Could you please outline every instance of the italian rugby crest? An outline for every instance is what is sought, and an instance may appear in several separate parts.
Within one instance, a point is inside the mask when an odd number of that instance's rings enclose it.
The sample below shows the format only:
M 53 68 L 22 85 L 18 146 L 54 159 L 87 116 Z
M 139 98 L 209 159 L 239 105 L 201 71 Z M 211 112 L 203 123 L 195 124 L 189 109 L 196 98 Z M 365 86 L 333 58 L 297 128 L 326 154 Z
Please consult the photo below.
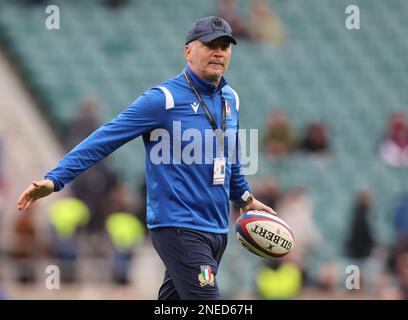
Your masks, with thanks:
M 214 281 L 215 279 L 214 275 L 212 271 L 211 266 L 207 265 L 203 265 L 199 267 L 201 271 L 198 277 L 201 287 L 208 285 L 213 286 L 215 285 Z

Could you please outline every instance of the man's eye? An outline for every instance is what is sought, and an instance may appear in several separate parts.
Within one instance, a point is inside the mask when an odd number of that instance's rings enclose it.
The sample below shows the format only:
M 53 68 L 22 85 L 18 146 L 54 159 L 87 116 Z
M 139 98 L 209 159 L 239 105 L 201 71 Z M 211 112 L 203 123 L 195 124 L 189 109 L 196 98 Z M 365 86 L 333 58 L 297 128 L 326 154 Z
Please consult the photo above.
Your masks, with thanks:
M 228 50 L 229 44 L 224 44 L 220 45 L 214 44 L 207 44 L 207 47 L 212 50 L 213 50 L 219 47 L 221 48 L 221 50 L 225 51 L 227 48 Z

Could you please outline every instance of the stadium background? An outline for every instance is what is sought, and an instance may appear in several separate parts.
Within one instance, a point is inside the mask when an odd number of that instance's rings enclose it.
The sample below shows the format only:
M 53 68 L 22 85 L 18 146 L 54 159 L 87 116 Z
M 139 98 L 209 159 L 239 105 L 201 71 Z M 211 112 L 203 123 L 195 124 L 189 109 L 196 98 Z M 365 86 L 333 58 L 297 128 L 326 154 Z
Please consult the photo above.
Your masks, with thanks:
M 272 175 L 283 189 L 302 187 L 307 190 L 313 205 L 313 217 L 322 240 L 311 254 L 308 263 L 311 287 L 319 278 L 322 266 L 331 261 L 336 263 L 338 270 L 334 297 L 358 298 L 373 297 L 370 287 L 357 293 L 345 290 L 345 266 L 359 263 L 345 257 L 343 247 L 349 228 L 351 211 L 356 191 L 369 187 L 375 200 L 371 221 L 375 236 L 382 251 L 363 265 L 368 279 L 374 279 L 384 265 L 384 258 L 393 241 L 392 211 L 399 196 L 407 190 L 408 169 L 387 166 L 378 157 L 377 148 L 386 131 L 389 114 L 393 111 L 408 111 L 407 79 L 408 65 L 407 21 L 408 3 L 402 0 L 380 1 L 268 0 L 284 26 L 286 38 L 282 45 L 265 44 L 242 40 L 235 49 L 226 78 L 240 95 L 240 128 L 258 128 L 261 138 L 272 106 L 281 106 L 294 126 L 300 130 L 312 121 L 324 121 L 330 133 L 331 157 L 323 163 L 295 155 L 280 161 L 270 161 L 260 150 L 258 174 L 249 178 L 253 183 Z M 162 268 L 148 239 L 136 247 L 130 282 L 127 286 L 117 286 L 109 282 L 108 259 L 103 247 L 95 254 L 95 239 L 83 230 L 78 236 L 80 246 L 79 265 L 80 280 L 74 284 L 61 285 L 61 290 L 47 290 L 44 286 L 46 266 L 54 262 L 46 253 L 34 258 L 36 281 L 30 284 L 18 284 L 12 251 L 13 244 L 13 225 L 18 215 L 15 208 L 18 195 L 31 180 L 40 178 L 45 171 L 52 167 L 65 150 L 61 143 L 83 100 L 97 98 L 100 110 L 100 123 L 108 121 L 144 91 L 181 71 L 185 64 L 182 51 L 185 33 L 191 22 L 200 17 L 217 13 L 218 1 L 158 0 L 126 1 L 122 8 L 110 9 L 101 1 L 52 1 L 60 10 L 61 30 L 48 30 L 45 26 L 47 1 L 34 5 L 24 1 L 0 1 L 0 131 L 3 142 L 1 240 L 1 258 L 0 277 L 4 294 L 10 298 L 72 298 L 76 299 L 131 298 L 154 299 L 162 277 Z M 231 231 L 229 245 L 222 264 L 218 280 L 225 298 L 258 298 L 255 277 L 263 261 L 241 249 Z M 107 162 L 132 193 L 138 194 L 144 173 L 144 153 L 141 139 L 137 139 L 114 153 Z M 52 245 L 46 211 L 51 202 L 71 194 L 68 188 L 38 204 L 33 216 L 41 244 Z M 345 7 L 349 4 L 359 5 L 361 17 L 361 29 L 352 31 L 345 29 Z M 306 286 L 296 297 L 328 298 L 322 290 L 310 290 Z M 241 11 L 249 10 L 250 1 L 236 1 Z

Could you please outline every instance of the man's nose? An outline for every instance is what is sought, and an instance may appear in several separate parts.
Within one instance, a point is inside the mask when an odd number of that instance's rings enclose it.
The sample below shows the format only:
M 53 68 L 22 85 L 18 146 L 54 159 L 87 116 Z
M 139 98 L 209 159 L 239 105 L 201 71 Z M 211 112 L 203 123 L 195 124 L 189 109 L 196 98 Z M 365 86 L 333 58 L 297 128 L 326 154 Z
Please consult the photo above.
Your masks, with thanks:
M 214 54 L 217 56 L 223 56 L 224 52 L 220 46 L 215 48 L 214 49 Z

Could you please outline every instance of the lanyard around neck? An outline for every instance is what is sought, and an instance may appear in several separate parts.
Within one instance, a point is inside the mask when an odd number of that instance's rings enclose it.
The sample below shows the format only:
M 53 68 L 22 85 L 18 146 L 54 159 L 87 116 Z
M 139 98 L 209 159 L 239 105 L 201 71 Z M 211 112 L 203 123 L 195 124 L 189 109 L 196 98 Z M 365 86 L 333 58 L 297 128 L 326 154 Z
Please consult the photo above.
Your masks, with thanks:
M 203 108 L 205 112 L 207 118 L 220 141 L 221 145 L 222 146 L 223 146 L 223 142 L 224 134 L 226 130 L 226 104 L 224 99 L 222 97 L 222 117 L 221 130 L 222 132 L 220 133 L 217 125 L 207 106 L 201 96 L 197 90 L 194 86 L 190 77 L 186 71 L 184 71 L 184 75 L 186 79 L 189 86 L 196 96 L 200 104 Z

